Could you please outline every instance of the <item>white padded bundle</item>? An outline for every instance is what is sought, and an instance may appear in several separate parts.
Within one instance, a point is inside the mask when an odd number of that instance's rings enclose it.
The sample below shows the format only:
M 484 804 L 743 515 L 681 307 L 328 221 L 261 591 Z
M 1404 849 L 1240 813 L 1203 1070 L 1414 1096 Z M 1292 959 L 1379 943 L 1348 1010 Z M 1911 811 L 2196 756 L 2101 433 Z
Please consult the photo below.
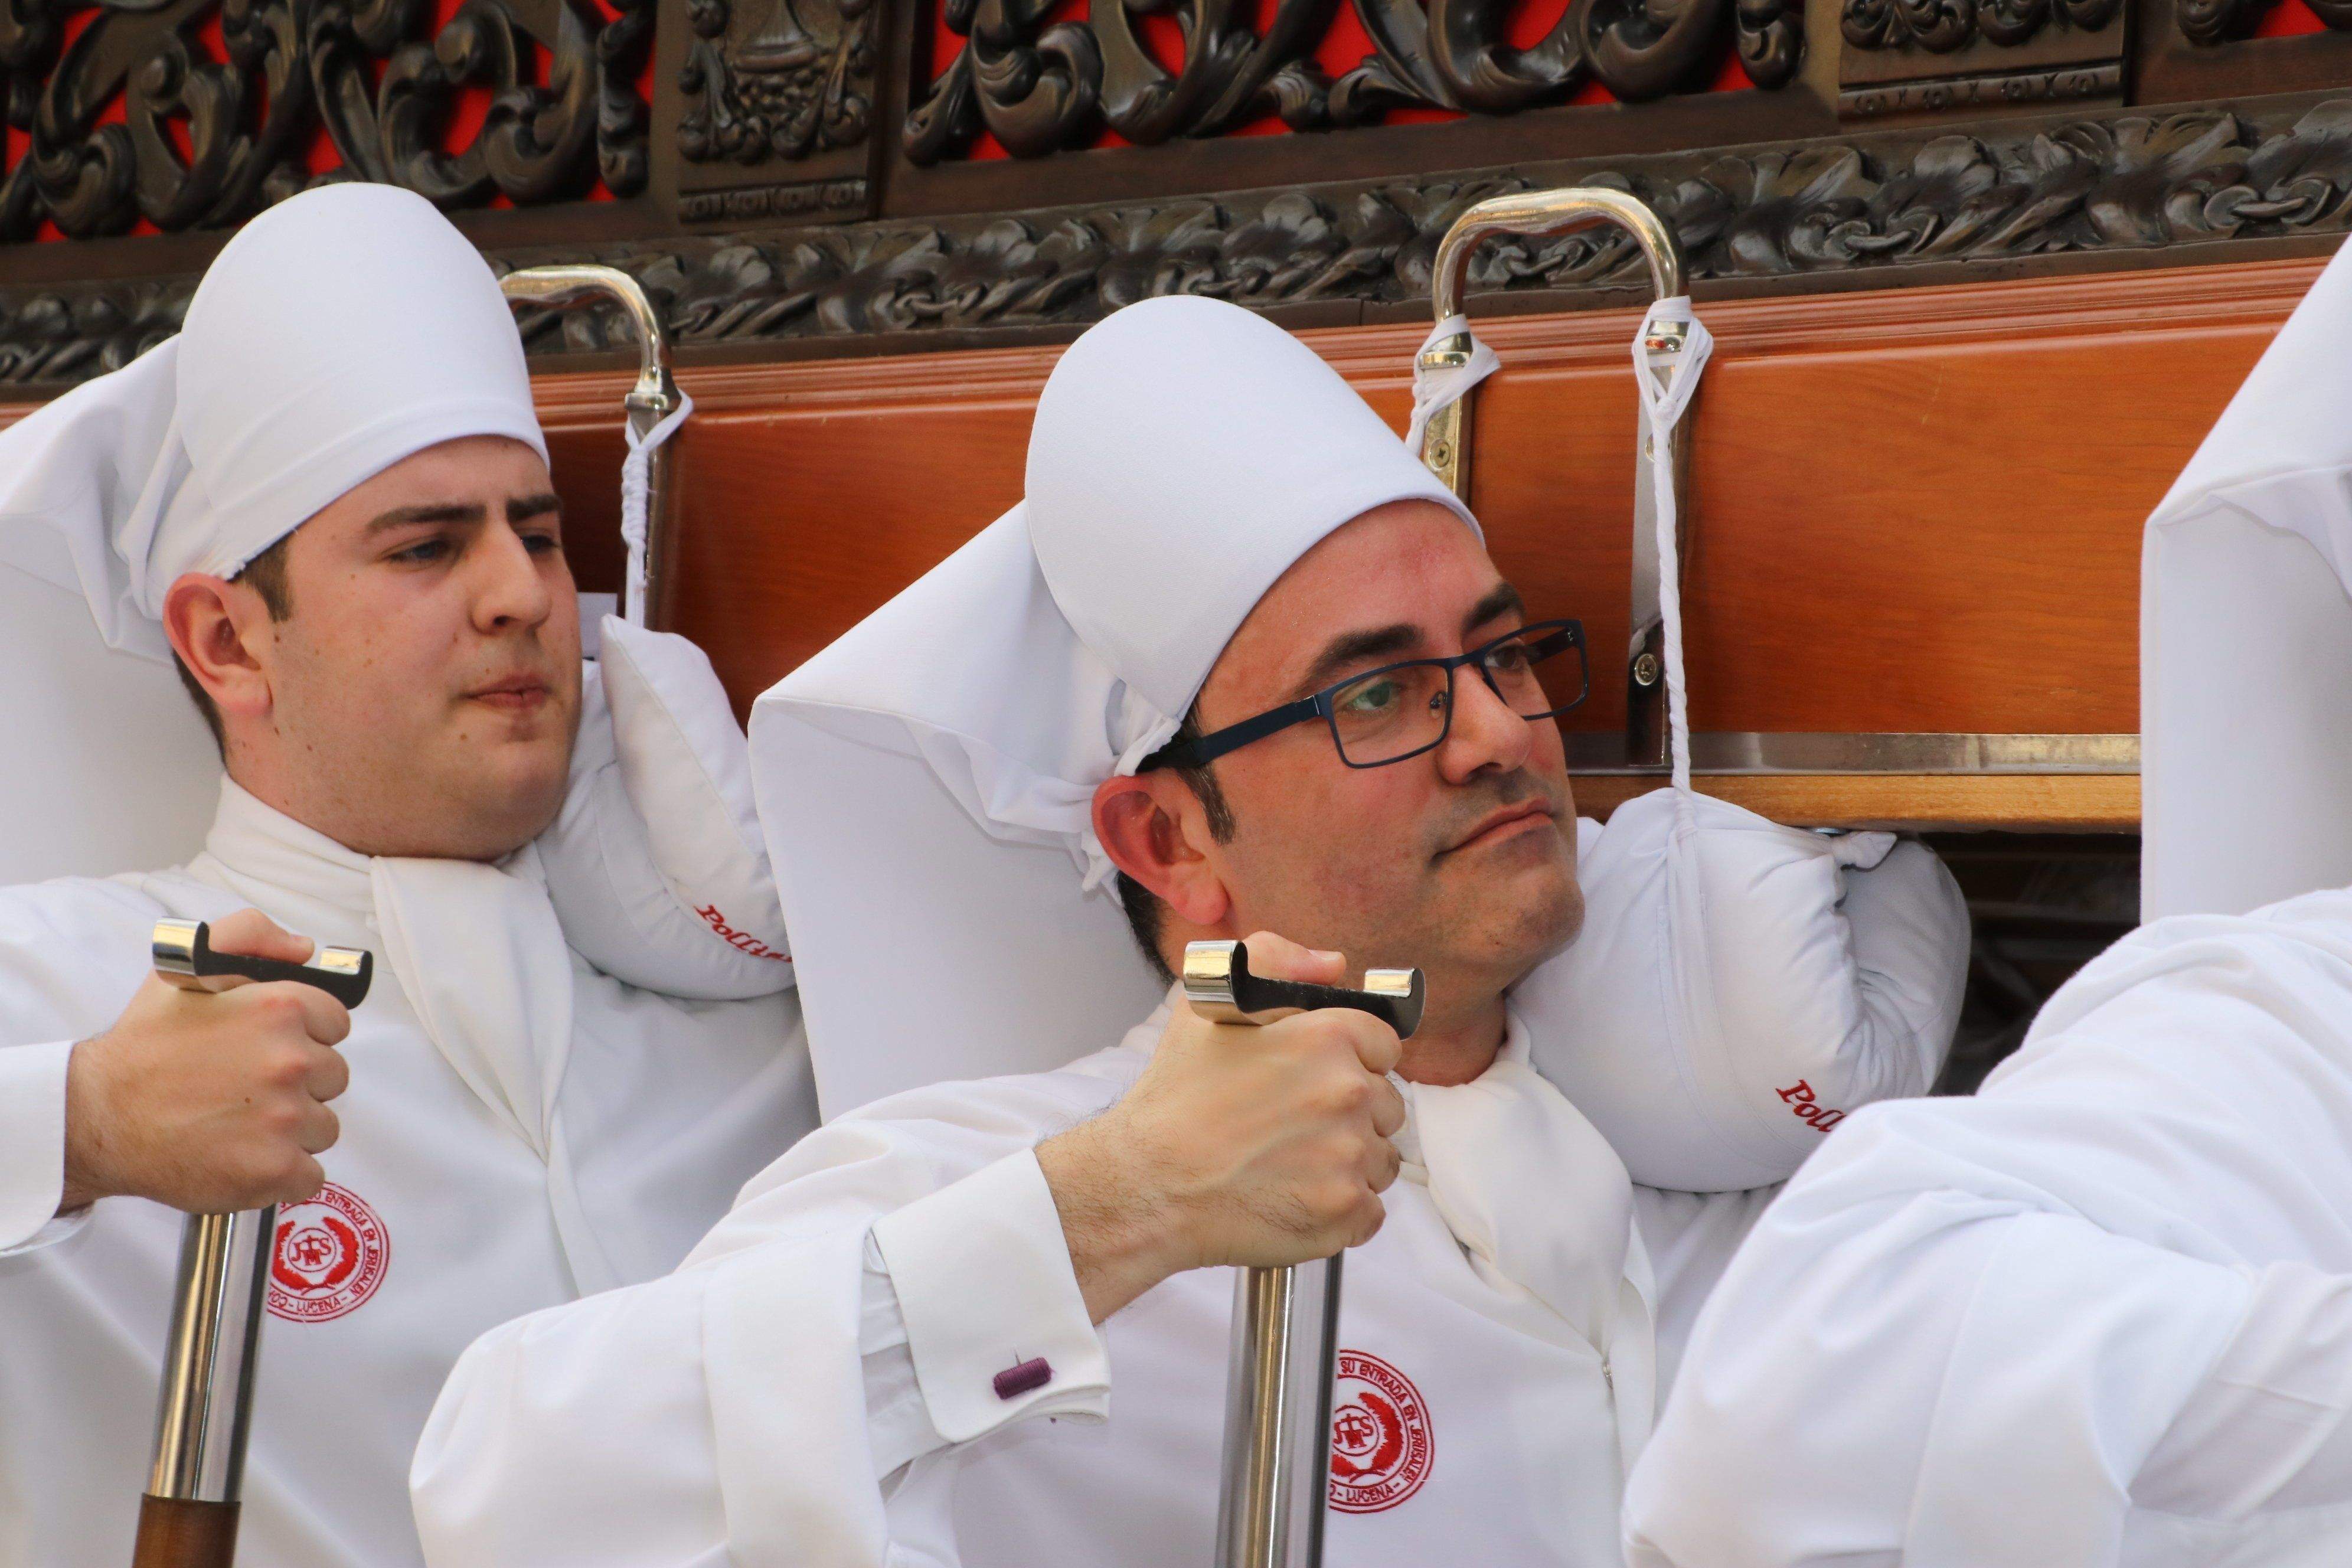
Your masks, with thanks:
M 572 945 L 598 968 L 632 984 L 686 997 L 716 1000 L 761 996 L 793 984 L 780 902 L 753 809 L 746 741 L 708 658 L 694 643 L 609 616 L 602 621 L 599 658 L 584 671 L 581 732 L 563 808 L 537 843 L 551 899 Z
M 1966 972 L 1968 914 L 1956 884 L 1929 849 L 1881 834 L 1830 836 L 1783 826 L 1729 803 L 1672 786 L 1629 801 L 1599 830 L 1587 821 L 1580 870 L 1588 912 L 1582 935 L 1521 984 L 1513 1000 L 1532 1030 L 1532 1063 L 1606 1135 L 1638 1184 L 1683 1192 L 1744 1190 L 1783 1181 L 1846 1113 L 1872 1100 L 1923 1094 L 1937 1073 L 1957 1022 Z
M 1602 829 L 1583 822 L 1580 875 L 1588 910 L 1581 936 L 1521 983 L 1512 1000 L 1531 1030 L 1533 1064 L 1608 1138 L 1638 1184 L 1683 1192 L 1744 1190 L 1784 1181 L 1844 1114 L 1871 1100 L 1925 1093 L 1939 1069 L 1958 1021 L 1968 962 L 1969 920 L 1958 886 L 1931 851 L 1885 834 L 1832 836 L 1787 827 L 1690 788 L 1670 433 L 1687 406 L 1711 342 L 1683 299 L 1657 304 L 1634 338 L 1635 376 L 1650 417 L 1674 769 L 1671 785 L 1623 805 Z M 1669 382 L 1654 377 L 1643 347 L 1659 318 L 1685 321 L 1690 342 Z
M 603 972 L 637 986 L 692 999 L 730 1000 L 772 994 L 795 983 L 781 906 L 754 810 L 747 742 L 707 655 L 688 639 L 644 626 L 649 584 L 650 462 L 654 450 L 674 435 L 694 406 L 682 394 L 677 408 L 642 437 L 631 426 L 623 467 L 621 530 L 626 548 L 622 614 L 603 616 L 583 676 L 581 730 L 563 807 L 537 844 L 551 898 L 571 946 Z

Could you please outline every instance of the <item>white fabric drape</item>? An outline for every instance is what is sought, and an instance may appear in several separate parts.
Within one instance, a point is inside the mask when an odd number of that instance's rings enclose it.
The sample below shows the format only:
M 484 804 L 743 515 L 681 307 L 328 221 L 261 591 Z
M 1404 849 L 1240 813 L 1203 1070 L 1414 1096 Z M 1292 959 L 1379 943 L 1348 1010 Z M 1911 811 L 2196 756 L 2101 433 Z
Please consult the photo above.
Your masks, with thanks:
M 583 1294 L 608 1289 L 619 1277 L 584 1215 L 559 1100 L 572 1036 L 572 957 L 529 846 L 504 867 L 446 860 L 372 858 L 368 868 L 385 956 L 436 1047 L 491 1113 L 548 1166 L 548 1200 L 575 1287 Z
M 1410 1121 L 1397 1141 L 1405 1159 L 1401 1178 L 1424 1184 L 1446 1227 L 1494 1289 L 1529 1295 L 1550 1311 L 1565 1333 L 1601 1356 L 1616 1415 L 1621 1463 L 1629 1469 L 1646 1441 L 1654 1415 L 1656 1378 L 1653 1312 L 1655 1287 L 1633 1218 L 1633 1186 L 1623 1163 L 1603 1136 L 1554 1088 L 1528 1066 L 1526 1030 L 1515 1026 L 1503 1051 L 1484 1075 L 1463 1085 L 1437 1086 L 1394 1080 L 1406 1100 Z

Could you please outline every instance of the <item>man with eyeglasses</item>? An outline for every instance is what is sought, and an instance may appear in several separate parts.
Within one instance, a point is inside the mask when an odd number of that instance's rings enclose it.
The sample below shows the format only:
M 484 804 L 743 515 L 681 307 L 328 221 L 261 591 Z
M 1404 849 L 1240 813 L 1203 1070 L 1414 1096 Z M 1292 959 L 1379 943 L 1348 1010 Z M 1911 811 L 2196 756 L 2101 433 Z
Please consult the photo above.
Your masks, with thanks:
M 1327 1557 L 1345 1564 L 1616 1563 L 1618 1495 L 1696 1306 L 1767 1194 L 1667 1193 L 1636 1185 L 1610 1140 L 1530 1064 L 1571 1040 L 1673 1092 L 1670 986 L 1633 1007 L 1654 1031 L 1615 1042 L 1580 1033 L 1575 1003 L 1523 1018 L 1512 991 L 1580 928 L 1579 843 L 1557 715 L 1584 696 L 1584 638 L 1573 620 L 1534 620 L 1487 555 L 1475 521 L 1337 375 L 1298 341 L 1232 305 L 1166 298 L 1117 313 L 1064 354 L 1039 403 L 1023 504 L 762 700 L 752 724 L 762 808 L 786 903 L 827 1125 L 772 1167 L 674 1277 L 510 1324 L 476 1344 L 444 1391 L 412 1478 L 429 1561 L 455 1564 L 1204 1566 L 1212 1561 L 1234 1265 L 1294 1265 L 1353 1247 L 1340 1314 Z M 1827 993 L 1860 1021 L 1828 1048 L 1887 1056 L 1881 1092 L 1920 1091 L 1950 1031 L 1966 925 L 1939 865 L 1915 846 L 1881 862 L 1851 931 L 1832 893 L 1772 932 L 1836 956 L 1825 981 L 1758 1010 L 1799 1015 Z M 1337 984 L 1366 967 L 1420 966 L 1428 1005 L 1410 1040 L 1358 1011 L 1303 1012 L 1257 1028 L 1207 1022 L 1164 988 L 1187 942 L 1244 936 L 1259 973 Z

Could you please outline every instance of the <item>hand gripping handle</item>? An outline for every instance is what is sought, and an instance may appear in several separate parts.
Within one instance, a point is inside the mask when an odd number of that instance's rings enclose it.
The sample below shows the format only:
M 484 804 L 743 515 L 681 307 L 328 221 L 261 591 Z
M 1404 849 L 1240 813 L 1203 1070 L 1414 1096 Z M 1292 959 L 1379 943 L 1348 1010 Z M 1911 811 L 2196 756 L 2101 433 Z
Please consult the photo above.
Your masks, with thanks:
M 1321 1568 L 1343 1254 L 1307 1267 L 1244 1268 L 1239 1275 L 1230 1352 L 1215 1568 Z M 1265 978 L 1249 972 L 1247 949 L 1239 942 L 1213 941 L 1188 943 L 1181 974 L 1187 1001 L 1195 1012 L 1216 1022 L 1256 1025 L 1278 1010 L 1347 1007 L 1379 1016 L 1406 1038 L 1419 1026 L 1424 1001 L 1424 978 L 1419 969 L 1368 971 L 1363 990 Z
M 233 1568 L 242 1476 L 255 1389 L 259 1332 L 276 1230 L 274 1206 L 239 1214 L 190 1214 L 184 1223 L 158 1409 L 152 1467 L 142 1502 L 134 1547 L 133 1568 Z M 308 964 L 215 952 L 206 922 L 169 918 L 155 923 L 150 942 L 158 976 L 190 989 L 208 978 L 233 975 L 258 982 L 290 981 L 317 987 L 352 1009 L 361 1005 L 372 984 L 373 955 L 361 950 L 323 946 Z
M 1309 1010 L 1343 1007 L 1368 1013 L 1391 1025 L 1402 1039 L 1413 1035 L 1422 1017 L 1425 987 L 1420 969 L 1367 971 L 1363 990 L 1262 977 L 1249 971 L 1247 948 L 1237 941 L 1202 941 L 1187 944 L 1181 978 L 1187 1000 L 1195 1012 L 1216 1022 L 1252 1024 L 1264 1023 L 1263 1014 L 1286 1009 Z
M 320 988 L 348 1008 L 355 1008 L 364 1000 L 373 980 L 373 954 L 363 950 L 322 946 L 311 962 L 304 963 L 217 952 L 211 948 L 207 922 L 168 918 L 155 923 L 152 942 L 152 961 L 157 974 L 170 983 L 193 988 L 202 979 L 230 975 L 262 983 L 289 981 Z

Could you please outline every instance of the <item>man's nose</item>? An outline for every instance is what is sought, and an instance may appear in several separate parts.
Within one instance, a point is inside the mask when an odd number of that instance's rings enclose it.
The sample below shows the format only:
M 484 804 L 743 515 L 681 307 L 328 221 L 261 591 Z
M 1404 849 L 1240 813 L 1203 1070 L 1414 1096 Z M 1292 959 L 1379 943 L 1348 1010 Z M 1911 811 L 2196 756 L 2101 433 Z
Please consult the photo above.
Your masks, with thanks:
M 1533 741 L 1530 721 L 1516 713 L 1473 665 L 1457 669 L 1453 690 L 1454 711 L 1447 739 L 1437 753 L 1441 774 L 1450 783 L 1465 783 L 1483 770 L 1516 771 L 1526 763 Z
M 511 528 L 499 523 L 485 530 L 476 547 L 475 619 L 483 631 L 539 625 L 551 615 L 553 600 L 544 575 L 525 540 Z

